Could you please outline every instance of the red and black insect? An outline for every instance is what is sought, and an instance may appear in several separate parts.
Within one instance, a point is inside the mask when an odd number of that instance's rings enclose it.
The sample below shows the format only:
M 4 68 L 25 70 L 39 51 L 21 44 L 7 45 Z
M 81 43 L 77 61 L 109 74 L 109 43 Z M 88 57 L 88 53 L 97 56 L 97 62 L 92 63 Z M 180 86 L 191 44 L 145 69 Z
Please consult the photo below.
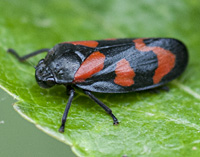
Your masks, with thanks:
M 68 112 L 74 96 L 74 91 L 73 86 L 81 88 L 87 95 L 104 109 L 113 119 L 114 124 L 118 124 L 118 120 L 107 106 L 94 96 L 91 92 L 110 93 L 124 93 L 145 90 L 161 86 L 178 77 L 186 68 L 188 61 L 188 55 L 187 50 L 183 43 L 175 39 L 167 38 L 134 38 L 130 39 L 112 39 L 92 41 L 84 41 L 66 42 L 55 45 L 52 49 L 42 49 L 31 53 L 25 56 L 21 57 L 12 49 L 7 50 L 17 57 L 19 61 L 23 61 L 30 57 L 31 57 L 43 52 L 48 52 L 47 56 L 44 59 L 40 60 L 36 68 L 35 77 L 38 84 L 44 88 L 48 88 L 57 84 L 66 86 L 66 88 L 70 96 L 62 118 L 62 123 L 59 131 L 63 133 Z

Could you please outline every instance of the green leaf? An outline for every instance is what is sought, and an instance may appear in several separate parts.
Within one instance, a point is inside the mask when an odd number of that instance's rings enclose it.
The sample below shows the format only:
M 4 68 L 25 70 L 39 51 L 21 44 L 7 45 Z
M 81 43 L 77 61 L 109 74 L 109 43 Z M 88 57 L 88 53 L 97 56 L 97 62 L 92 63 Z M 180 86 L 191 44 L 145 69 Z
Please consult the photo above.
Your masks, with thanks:
M 89 0 L 82 1 L 80 0 L 68 1 L 60 0 L 38 1 L 40 0 L 31 1 L 1 0 L 0 5 L 1 15 L 3 15 L 0 20 L 0 86 L 10 94 L 14 96 L 18 101 L 14 106 L 15 110 L 26 119 L 33 123 L 40 129 L 48 134 L 65 143 L 71 145 L 73 151 L 79 156 L 150 156 L 198 156 L 200 152 L 200 131 L 199 116 L 200 106 L 200 75 L 199 70 L 200 46 L 199 42 L 200 30 L 199 28 L 200 4 L 197 0 L 179 0 L 173 1 L 143 0 L 137 1 L 129 0 L 125 1 L 119 0 L 97 0 L 93 1 Z M 22 55 L 26 54 L 34 50 L 46 47 L 51 48 L 57 43 L 65 41 L 100 39 L 118 37 L 171 37 L 180 39 L 187 45 L 190 55 L 190 60 L 189 65 L 183 75 L 171 83 L 168 84 L 170 88 L 170 92 L 162 92 L 158 94 L 152 94 L 147 91 L 138 93 L 118 94 L 108 94 L 94 93 L 98 98 L 110 107 L 121 123 L 117 126 L 113 126 L 111 118 L 97 105 L 82 93 L 80 89 L 76 89 L 76 95 L 69 113 L 64 135 L 58 132 L 60 122 L 68 97 L 63 86 L 57 86 L 51 89 L 41 89 L 37 84 L 34 77 L 34 65 L 45 55 L 40 55 L 24 63 L 20 63 L 12 56 L 6 53 L 7 48 L 11 47 L 16 49 Z

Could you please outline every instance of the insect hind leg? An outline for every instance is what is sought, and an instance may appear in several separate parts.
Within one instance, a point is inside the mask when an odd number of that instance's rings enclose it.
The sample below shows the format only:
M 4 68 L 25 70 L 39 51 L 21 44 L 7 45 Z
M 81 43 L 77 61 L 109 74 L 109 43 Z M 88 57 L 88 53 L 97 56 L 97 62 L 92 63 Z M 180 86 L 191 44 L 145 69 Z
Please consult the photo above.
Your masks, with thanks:
M 158 94 L 162 91 L 169 92 L 170 90 L 170 88 L 168 86 L 164 85 L 165 86 L 161 86 L 154 89 L 150 89 L 150 91 L 149 89 L 150 93 L 155 94 L 153 93 Z

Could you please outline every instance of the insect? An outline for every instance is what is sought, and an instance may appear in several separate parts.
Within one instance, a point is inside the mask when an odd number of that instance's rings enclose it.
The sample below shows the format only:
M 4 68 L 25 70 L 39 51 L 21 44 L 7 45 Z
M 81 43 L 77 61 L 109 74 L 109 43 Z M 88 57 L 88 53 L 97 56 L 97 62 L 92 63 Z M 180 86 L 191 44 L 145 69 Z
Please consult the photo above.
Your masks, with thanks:
M 22 57 L 20 57 L 16 51 L 10 48 L 8 52 L 12 53 L 19 61 L 23 61 L 40 53 L 47 52 L 46 58 L 41 59 L 36 67 L 35 76 L 38 85 L 43 88 L 49 88 L 55 85 L 65 85 L 69 98 L 63 115 L 61 125 L 59 131 L 64 132 L 65 125 L 68 113 L 75 93 L 74 86 L 83 89 L 83 92 L 93 100 L 101 107 L 112 117 L 114 126 L 118 124 L 118 120 L 107 106 L 94 96 L 91 92 L 110 93 L 124 93 L 145 90 L 161 86 L 178 77 L 186 68 L 188 61 L 188 53 L 184 44 L 176 39 L 168 38 L 127 38 L 123 39 L 112 39 L 92 41 L 86 41 L 64 42 L 56 45 L 51 49 L 42 49 L 31 53 Z

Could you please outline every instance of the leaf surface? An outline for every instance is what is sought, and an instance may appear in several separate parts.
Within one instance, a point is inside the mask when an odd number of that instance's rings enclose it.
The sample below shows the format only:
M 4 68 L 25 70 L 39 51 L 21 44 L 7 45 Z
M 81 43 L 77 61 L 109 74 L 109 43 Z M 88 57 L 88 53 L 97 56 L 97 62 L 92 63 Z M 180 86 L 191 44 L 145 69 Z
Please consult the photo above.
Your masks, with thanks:
M 83 1 L 79 0 L 69 1 L 60 0 L 60 1 L 51 0 L 47 1 L 29 1 L 21 0 L 20 2 L 12 0 L 9 1 L 3 0 L 0 4 L 1 15 L 4 15 L 0 20 L 0 87 L 15 97 L 18 101 L 14 106 L 15 110 L 45 132 L 65 143 L 71 145 L 73 151 L 79 156 L 140 156 L 197 156 L 200 152 L 200 140 L 199 136 L 200 132 L 199 118 L 200 104 L 200 75 L 199 71 L 200 63 L 200 47 L 199 40 L 200 32 L 199 28 L 200 4 L 197 0 L 192 1 L 186 0 L 167 1 L 149 0 L 133 1 L 109 0 Z M 7 48 L 15 48 L 22 55 L 41 48 L 50 48 L 59 42 L 81 40 L 91 40 L 109 38 L 121 38 L 124 37 L 173 37 L 181 40 L 187 45 L 190 55 L 190 59 L 188 67 L 182 76 L 167 85 L 171 88 L 170 92 L 162 92 L 158 94 L 153 94 L 147 91 L 143 92 L 123 94 L 105 94 L 95 93 L 95 96 L 109 106 L 121 123 L 117 126 L 113 126 L 111 118 L 96 104 L 83 94 L 81 90 L 77 89 L 68 117 L 64 135 L 58 132 L 62 115 L 68 99 L 64 87 L 58 86 L 51 89 L 41 89 L 37 84 L 34 77 L 34 66 L 45 54 L 35 57 L 24 63 L 20 63 L 12 56 L 6 53 Z

